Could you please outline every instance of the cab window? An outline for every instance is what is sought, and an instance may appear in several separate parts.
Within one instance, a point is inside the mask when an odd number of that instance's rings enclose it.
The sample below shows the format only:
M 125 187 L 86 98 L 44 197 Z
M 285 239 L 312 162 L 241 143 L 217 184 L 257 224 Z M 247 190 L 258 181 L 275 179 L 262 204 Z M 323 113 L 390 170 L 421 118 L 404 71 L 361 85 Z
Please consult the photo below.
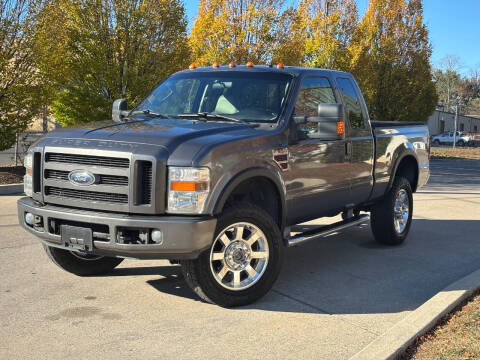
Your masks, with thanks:
M 342 78 L 340 77 L 336 79 L 338 87 L 341 93 L 349 121 L 352 128 L 357 129 L 363 129 L 365 125 L 364 117 L 359 99 L 354 86 L 351 80 L 347 78 Z
M 308 121 L 308 117 L 318 117 L 318 105 L 321 103 L 337 103 L 335 96 L 329 80 L 325 77 L 307 77 L 302 82 L 300 90 L 295 103 L 295 115 L 303 115 L 307 116 L 307 122 L 301 126 L 299 130 L 309 137 L 315 138 L 318 133 L 318 122 L 314 122 Z

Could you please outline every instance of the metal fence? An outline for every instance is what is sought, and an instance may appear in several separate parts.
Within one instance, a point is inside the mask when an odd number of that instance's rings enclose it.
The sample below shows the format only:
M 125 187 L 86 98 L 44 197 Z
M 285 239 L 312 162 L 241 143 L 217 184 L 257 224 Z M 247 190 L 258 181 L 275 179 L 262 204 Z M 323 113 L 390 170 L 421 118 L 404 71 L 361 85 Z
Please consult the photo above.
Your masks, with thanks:
M 0 152 L 0 166 L 13 165 L 23 165 L 23 160 L 26 153 L 31 145 L 38 139 L 44 136 L 47 133 L 39 131 L 40 132 L 26 132 L 17 134 L 15 144 L 10 149 Z

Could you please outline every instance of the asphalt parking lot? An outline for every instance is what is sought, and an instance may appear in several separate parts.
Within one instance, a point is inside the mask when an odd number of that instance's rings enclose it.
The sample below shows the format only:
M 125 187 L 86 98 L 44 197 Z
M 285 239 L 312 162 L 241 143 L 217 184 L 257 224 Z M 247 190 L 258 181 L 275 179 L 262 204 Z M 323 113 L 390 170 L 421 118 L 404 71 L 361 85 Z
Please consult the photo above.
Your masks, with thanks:
M 79 278 L 61 270 L 48 260 L 39 242 L 17 225 L 16 204 L 17 196 L 0 196 L 0 339 L 0 359 L 130 358 L 235 359 L 241 358 L 258 359 L 348 359 L 450 283 L 480 268 L 480 161 L 468 160 L 432 161 L 432 175 L 428 185 L 415 194 L 414 220 L 408 240 L 403 246 L 392 248 L 376 245 L 368 227 L 352 229 L 344 233 L 289 249 L 281 276 L 271 292 L 257 303 L 247 307 L 230 310 L 200 302 L 185 285 L 179 268 L 164 261 L 148 261 L 126 260 L 107 277 Z

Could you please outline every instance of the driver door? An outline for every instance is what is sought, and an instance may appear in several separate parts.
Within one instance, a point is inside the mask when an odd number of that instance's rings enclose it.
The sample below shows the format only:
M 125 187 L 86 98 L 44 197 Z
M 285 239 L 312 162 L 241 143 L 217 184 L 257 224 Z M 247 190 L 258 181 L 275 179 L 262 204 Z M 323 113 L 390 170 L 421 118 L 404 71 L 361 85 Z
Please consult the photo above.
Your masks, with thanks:
M 319 137 L 317 122 L 307 122 L 298 129 L 299 140 L 295 143 L 289 145 L 289 169 L 285 178 L 287 193 L 287 220 L 291 225 L 323 216 L 339 209 L 343 209 L 349 201 L 350 189 L 350 176 L 349 163 L 346 158 L 345 140 L 325 140 Z M 303 79 L 295 104 L 295 115 L 317 116 L 319 103 L 338 103 L 329 78 L 325 76 L 308 76 Z

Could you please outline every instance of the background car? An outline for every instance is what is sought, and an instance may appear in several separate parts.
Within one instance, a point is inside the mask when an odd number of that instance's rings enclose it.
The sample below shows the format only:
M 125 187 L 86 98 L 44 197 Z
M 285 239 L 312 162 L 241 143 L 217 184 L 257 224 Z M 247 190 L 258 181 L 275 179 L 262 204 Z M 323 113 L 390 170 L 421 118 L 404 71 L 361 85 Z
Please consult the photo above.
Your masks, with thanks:
M 454 138 L 454 133 L 455 132 L 451 131 L 450 132 L 446 132 L 435 136 L 432 138 L 432 144 L 436 146 L 438 146 L 444 144 L 453 144 Z M 471 140 L 469 136 L 464 133 L 457 131 L 455 137 L 456 145 L 461 146 L 465 146 Z

